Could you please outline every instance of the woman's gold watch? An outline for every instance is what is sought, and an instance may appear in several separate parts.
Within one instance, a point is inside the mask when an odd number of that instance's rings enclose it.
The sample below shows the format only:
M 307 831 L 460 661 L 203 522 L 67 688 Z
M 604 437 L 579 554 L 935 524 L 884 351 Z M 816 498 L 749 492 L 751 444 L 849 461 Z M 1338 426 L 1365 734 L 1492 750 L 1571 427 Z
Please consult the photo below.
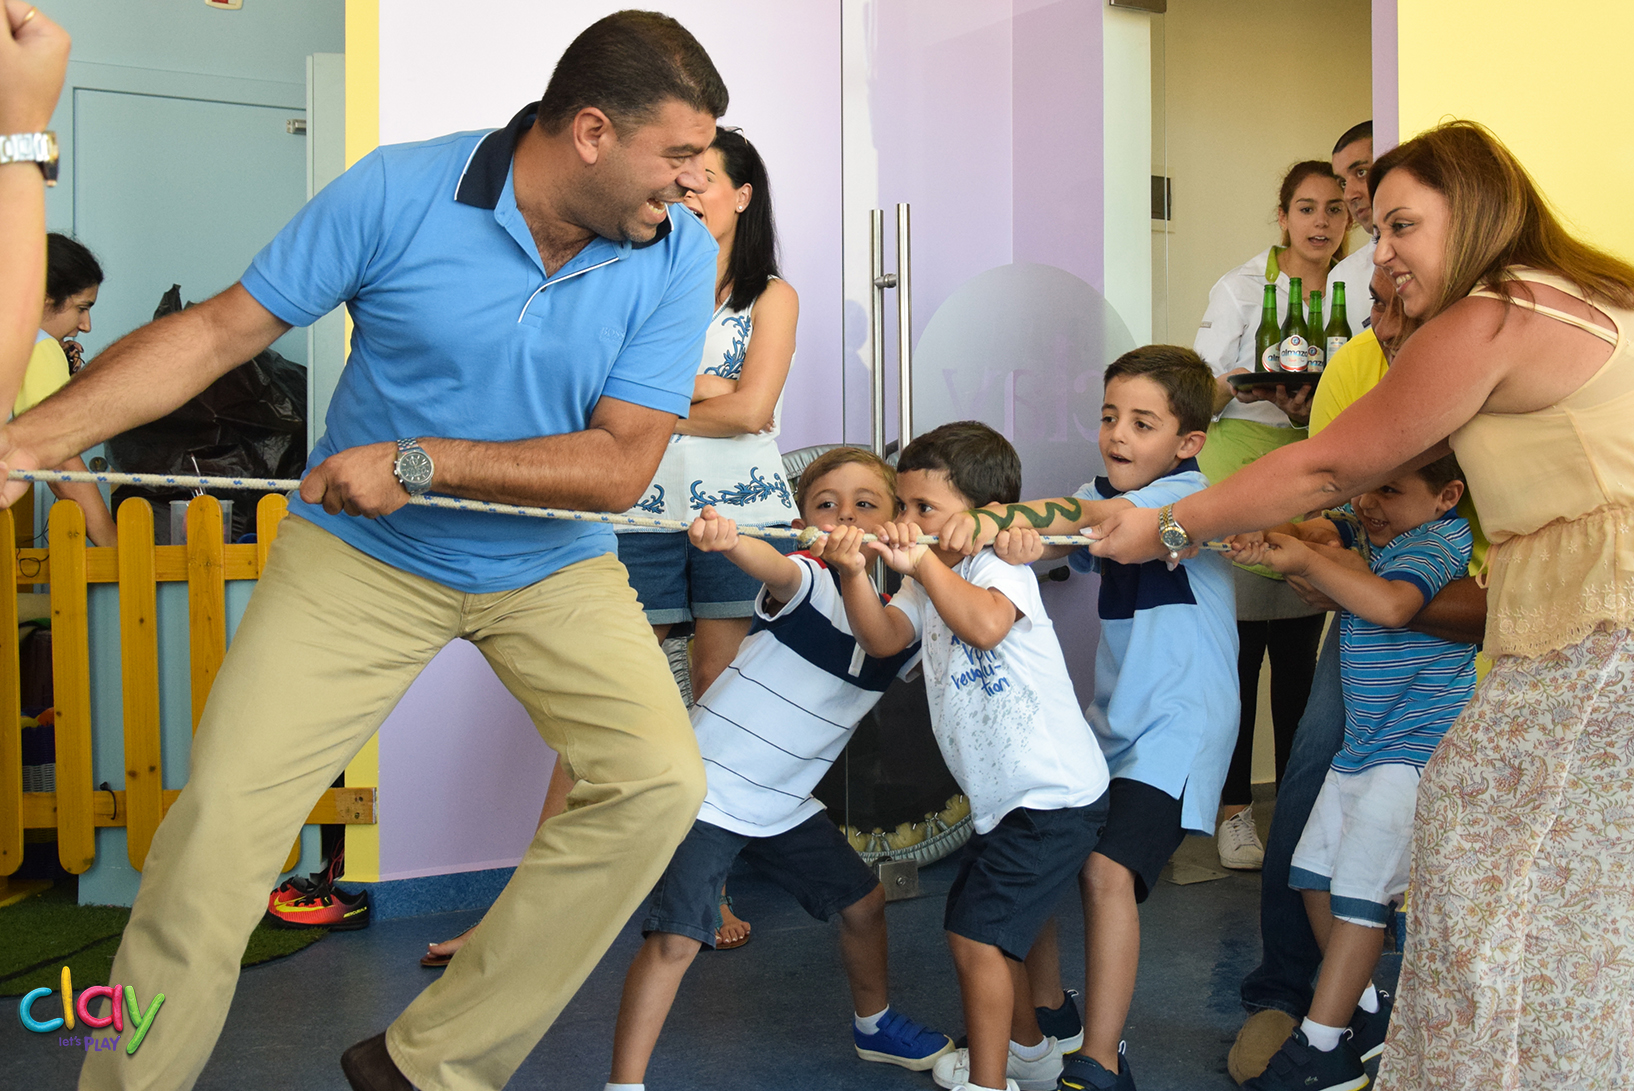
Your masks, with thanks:
M 1173 503 L 1159 509 L 1158 518 L 1159 537 L 1164 548 L 1168 550 L 1170 561 L 1178 560 L 1181 552 L 1193 545 L 1191 538 L 1176 520 L 1173 513 Z

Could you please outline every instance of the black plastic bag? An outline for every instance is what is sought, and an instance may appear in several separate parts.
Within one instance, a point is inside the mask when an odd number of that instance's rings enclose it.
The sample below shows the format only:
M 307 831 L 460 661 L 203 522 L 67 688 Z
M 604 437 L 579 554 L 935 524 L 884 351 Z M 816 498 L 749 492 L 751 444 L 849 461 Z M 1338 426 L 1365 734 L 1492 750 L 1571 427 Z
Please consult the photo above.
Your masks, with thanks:
M 105 448 L 114 469 L 134 473 L 168 473 L 239 477 L 298 478 L 306 463 L 306 369 L 269 348 L 226 374 L 171 414 L 107 440 Z M 129 496 L 147 498 L 156 505 L 155 526 L 160 543 L 168 542 L 168 501 L 189 498 L 192 490 L 121 486 L 113 492 L 114 507 Z M 210 490 L 220 500 L 234 500 L 232 541 L 255 529 L 255 508 L 263 490 Z M 155 319 L 184 309 L 178 284 L 171 286 L 154 313 Z

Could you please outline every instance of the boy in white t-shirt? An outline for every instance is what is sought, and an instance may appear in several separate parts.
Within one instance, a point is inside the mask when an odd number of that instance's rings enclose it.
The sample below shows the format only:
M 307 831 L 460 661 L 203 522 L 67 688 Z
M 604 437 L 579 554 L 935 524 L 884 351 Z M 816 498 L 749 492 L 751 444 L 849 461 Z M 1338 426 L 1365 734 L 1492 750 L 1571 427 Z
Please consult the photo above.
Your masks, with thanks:
M 952 1049 L 952 1042 L 890 1008 L 887 1001 L 887 943 L 883 889 L 811 792 L 891 681 L 917 659 L 916 643 L 877 658 L 865 655 L 848 627 L 840 590 L 840 572 L 869 585 L 860 551 L 861 539 L 896 514 L 893 470 L 868 451 L 837 447 L 806 467 L 795 492 L 804 525 L 827 530 L 807 551 L 785 556 L 765 540 L 739 536 L 734 523 L 706 507 L 687 533 L 698 549 L 720 553 L 765 585 L 756 601 L 756 622 L 732 662 L 700 698 L 691 713 L 709 785 L 700 814 L 655 888 L 642 930 L 646 940 L 627 973 L 615 1034 L 609 1091 L 638 1091 L 682 978 L 701 947 L 715 945 L 719 893 L 732 863 L 741 856 L 796 897 L 808 912 L 822 921 L 839 916 L 841 951 L 853 999 L 855 1048 L 860 1058 L 922 1071 Z
M 901 522 L 884 526 L 868 549 L 908 578 L 888 606 L 880 602 L 859 568 L 847 570 L 842 586 L 853 632 L 869 655 L 893 656 L 920 639 L 933 729 L 947 766 L 970 800 L 975 831 L 948 896 L 945 923 L 963 997 L 970 1046 L 938 1060 L 933 1075 L 938 1085 L 976 1091 L 1053 1088 L 1061 1066 L 1060 1044 L 1040 1032 L 1020 962 L 1094 848 L 1106 815 L 1107 764 L 1079 707 L 1052 624 L 1044 610 L 1033 570 L 1007 563 L 989 550 L 969 558 L 942 547 L 917 544 L 920 534 L 937 534 L 946 521 L 972 507 L 1017 501 L 1021 482 L 1020 460 L 1005 438 L 981 422 L 967 421 L 945 425 L 912 440 L 898 462 L 898 495 L 905 507 Z M 1037 548 L 1036 531 L 1015 529 L 994 544 L 1002 550 Z

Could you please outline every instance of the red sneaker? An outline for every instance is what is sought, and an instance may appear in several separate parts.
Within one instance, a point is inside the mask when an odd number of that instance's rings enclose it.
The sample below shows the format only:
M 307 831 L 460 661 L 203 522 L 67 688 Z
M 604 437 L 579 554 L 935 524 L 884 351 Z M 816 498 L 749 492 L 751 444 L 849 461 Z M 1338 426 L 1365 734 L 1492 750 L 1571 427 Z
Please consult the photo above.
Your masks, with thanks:
M 367 928 L 370 917 L 370 898 L 366 890 L 351 894 L 326 884 L 322 884 L 307 894 L 285 902 L 270 903 L 263 922 L 275 927 L 293 929 L 320 927 L 332 930 L 353 930 Z

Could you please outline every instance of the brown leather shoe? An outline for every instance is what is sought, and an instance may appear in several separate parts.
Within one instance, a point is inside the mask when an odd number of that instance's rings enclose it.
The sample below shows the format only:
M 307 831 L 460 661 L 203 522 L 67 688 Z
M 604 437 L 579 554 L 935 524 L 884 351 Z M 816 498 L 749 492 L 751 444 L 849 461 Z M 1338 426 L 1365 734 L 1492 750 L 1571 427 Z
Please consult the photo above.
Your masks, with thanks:
M 1300 1021 L 1285 1013 L 1275 1009 L 1262 1009 L 1251 1014 L 1245 1021 L 1228 1055 L 1227 1066 L 1229 1074 L 1239 1085 L 1262 1074 L 1271 1059 L 1287 1040 Z
M 355 1044 L 346 1050 L 341 1057 L 341 1067 L 353 1091 L 416 1091 L 413 1085 L 399 1070 L 389 1055 L 383 1033 Z

